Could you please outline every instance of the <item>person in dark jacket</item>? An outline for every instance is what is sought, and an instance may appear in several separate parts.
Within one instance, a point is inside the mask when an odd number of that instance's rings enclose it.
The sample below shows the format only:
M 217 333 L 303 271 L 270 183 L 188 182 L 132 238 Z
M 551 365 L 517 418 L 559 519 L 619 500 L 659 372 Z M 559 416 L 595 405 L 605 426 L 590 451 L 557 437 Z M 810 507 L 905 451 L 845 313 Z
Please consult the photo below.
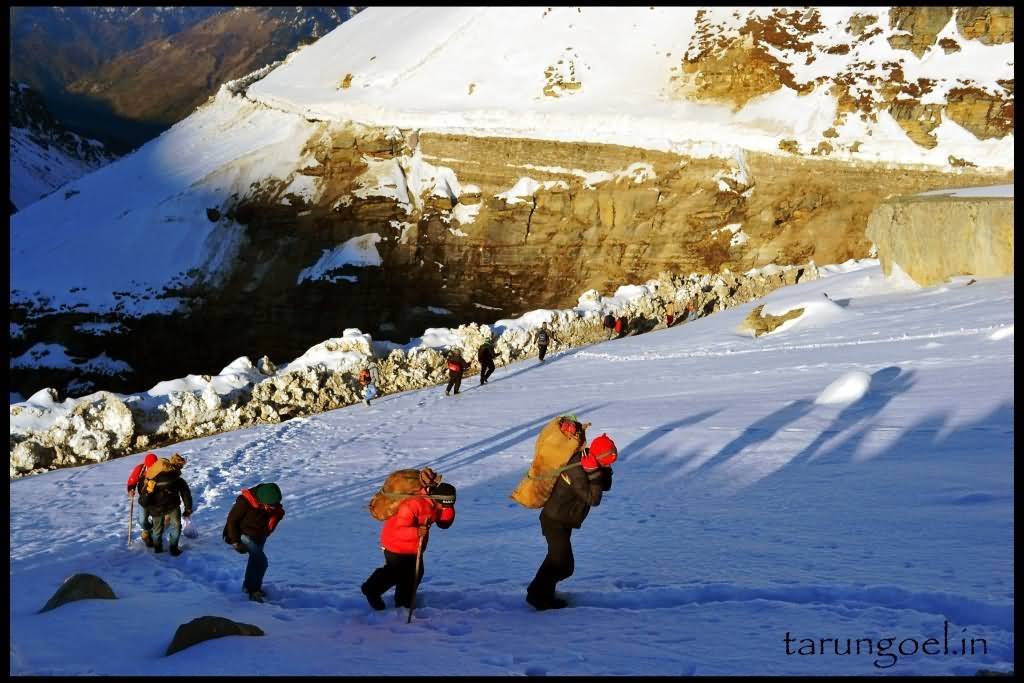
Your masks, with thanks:
M 614 443 L 605 433 L 593 440 L 589 449 L 584 449 L 572 456 L 566 465 L 579 463 L 581 467 L 571 467 L 559 474 L 552 492 L 540 514 L 541 529 L 548 546 L 547 555 L 527 589 L 526 601 L 538 610 L 557 609 L 567 605 L 565 600 L 555 597 L 555 585 L 574 574 L 574 560 L 570 538 L 573 529 L 579 529 L 591 508 L 600 504 L 604 492 L 610 490 L 612 482 L 611 464 L 617 459 L 617 450 Z
M 609 340 L 614 336 L 615 320 L 616 322 L 615 316 L 611 313 L 609 313 L 604 316 L 602 323 L 603 327 L 607 330 Z
M 394 514 L 386 520 L 381 532 L 380 541 L 385 560 L 384 566 L 377 568 L 360 587 L 369 604 L 376 610 L 383 610 L 386 606 L 381 596 L 385 592 L 395 586 L 395 607 L 411 608 L 415 588 L 422 578 L 424 567 L 420 545 L 422 538 L 422 552 L 425 553 L 429 537 L 429 526 L 434 522 L 442 529 L 449 529 L 455 517 L 456 488 L 448 483 L 438 483 L 420 489 L 419 494 L 403 500 Z M 419 574 L 416 573 L 417 554 L 420 558 Z
M 158 458 L 154 453 L 150 452 L 145 456 L 144 461 L 132 469 L 126 483 L 127 495 L 131 498 L 141 491 L 145 479 L 144 475 L 148 468 L 154 464 Z M 140 501 L 141 513 L 141 537 L 144 543 L 148 547 L 153 547 L 151 536 L 152 523 L 148 514 Z
M 495 370 L 493 343 L 489 340 L 485 340 L 478 349 L 478 359 L 481 368 L 480 375 L 480 384 L 482 385 L 487 383 L 489 377 Z
M 262 603 L 265 598 L 262 588 L 262 582 L 269 563 L 264 550 L 265 543 L 286 513 L 281 503 L 282 495 L 277 483 L 261 483 L 249 489 L 243 489 L 229 512 L 222 536 L 225 542 L 232 545 L 237 552 L 249 555 L 244 577 L 243 588 L 251 600 Z
M 169 459 L 159 459 L 146 470 L 145 480 L 140 482 L 140 494 L 139 501 L 144 509 L 144 514 L 152 518 L 151 539 L 155 554 L 163 552 L 163 533 L 166 526 L 170 528 L 168 539 L 172 557 L 180 555 L 179 541 L 181 533 L 181 517 L 191 517 L 193 510 L 193 502 L 190 490 L 180 472 L 187 462 L 180 454 L 176 453 Z M 179 508 L 184 503 L 184 514 Z
M 447 361 L 447 366 L 449 373 L 449 380 L 446 389 L 446 395 L 449 395 L 454 387 L 454 394 L 459 394 L 462 377 L 469 364 L 462 357 L 461 352 L 457 347 L 450 350 Z
M 538 349 L 540 362 L 543 362 L 545 357 L 549 342 L 560 342 L 548 328 L 547 323 L 543 322 L 535 337 Z

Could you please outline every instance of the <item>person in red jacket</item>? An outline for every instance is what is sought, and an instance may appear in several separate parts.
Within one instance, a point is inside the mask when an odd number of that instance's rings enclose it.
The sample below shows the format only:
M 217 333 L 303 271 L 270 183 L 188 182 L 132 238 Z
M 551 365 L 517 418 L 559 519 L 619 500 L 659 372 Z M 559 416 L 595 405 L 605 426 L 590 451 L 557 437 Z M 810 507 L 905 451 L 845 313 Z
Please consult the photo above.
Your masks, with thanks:
M 461 350 L 456 347 L 450 350 L 446 363 L 449 374 L 449 380 L 446 389 L 446 395 L 449 395 L 454 387 L 454 394 L 458 395 L 463 375 L 468 366 L 467 361 L 462 357 Z
M 387 519 L 382 530 L 380 540 L 386 564 L 376 569 L 360 587 L 371 606 L 376 610 L 386 609 L 381 595 L 395 586 L 395 607 L 411 608 L 415 588 L 423 576 L 424 564 L 421 557 L 418 575 L 416 571 L 416 563 L 422 538 L 422 547 L 425 552 L 429 537 L 429 527 L 433 522 L 443 529 L 449 528 L 455 519 L 454 505 L 456 497 L 456 488 L 449 483 L 440 483 L 427 488 L 421 488 L 419 494 L 406 499 L 400 505 L 394 515 Z
M 156 454 L 151 452 L 146 454 L 144 461 L 133 468 L 126 483 L 128 497 L 132 497 L 137 493 L 142 482 L 145 471 L 159 459 Z M 142 515 L 141 524 L 142 530 L 141 537 L 143 541 L 148 547 L 152 544 L 151 535 L 152 523 L 145 509 L 141 508 Z
M 230 511 L 222 534 L 223 540 L 232 545 L 237 552 L 249 555 L 243 584 L 243 588 L 251 600 L 263 603 L 265 596 L 262 591 L 262 582 L 269 563 L 263 549 L 267 539 L 284 516 L 285 511 L 281 504 L 282 494 L 276 483 L 262 483 L 249 489 L 243 489 Z

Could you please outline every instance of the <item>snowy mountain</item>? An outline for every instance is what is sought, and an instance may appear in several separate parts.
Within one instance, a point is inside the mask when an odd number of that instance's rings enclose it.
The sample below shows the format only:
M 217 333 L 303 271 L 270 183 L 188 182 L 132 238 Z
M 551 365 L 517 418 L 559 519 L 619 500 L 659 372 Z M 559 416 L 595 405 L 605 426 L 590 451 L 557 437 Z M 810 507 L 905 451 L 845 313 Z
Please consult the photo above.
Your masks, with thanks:
M 240 355 L 293 358 L 313 344 L 354 327 L 397 343 L 455 319 L 488 322 L 538 308 L 565 308 L 583 291 L 646 281 L 661 274 L 741 272 L 771 264 L 840 263 L 872 253 L 865 229 L 871 212 L 889 195 L 1012 182 L 1012 12 L 1004 8 L 646 8 L 379 7 L 365 9 L 315 43 L 222 88 L 213 100 L 129 157 L 76 182 L 71 196 L 48 198 L 12 220 L 11 312 L 19 327 L 12 360 L 39 344 L 60 344 L 79 359 L 107 356 L 128 363 L 136 374 L 118 389 L 141 390 L 166 376 L 217 372 Z M 49 384 L 14 372 L 15 390 L 27 397 Z M 80 334 L 83 323 L 120 332 Z
M 531 359 L 500 368 L 484 388 L 468 382 L 459 397 L 445 397 L 439 387 L 387 396 L 376 403 L 205 438 L 158 451 L 186 456 L 199 538 L 182 540 L 182 556 L 152 555 L 138 540 L 127 550 L 125 479 L 140 456 L 11 481 L 11 675 L 103 675 L 542 675 L 961 674 L 1014 669 L 1013 458 L 1013 278 L 955 280 L 929 289 L 882 277 L 877 262 L 826 268 L 824 278 L 778 290 L 766 298 L 663 331 L 556 352 L 542 365 Z M 619 447 L 613 486 L 572 537 L 576 573 L 558 586 L 572 607 L 538 614 L 523 602 L 525 589 L 545 554 L 536 513 L 507 498 L 529 465 L 537 432 L 552 417 L 569 411 L 592 423 L 588 435 L 609 434 Z M 371 611 L 358 587 L 380 562 L 379 524 L 368 515 L 365 503 L 394 468 L 432 466 L 458 489 L 456 522 L 448 530 L 432 529 L 412 622 L 404 610 Z M 267 543 L 266 605 L 249 602 L 240 589 L 246 560 L 219 538 L 227 512 L 242 488 L 269 481 L 280 484 L 287 514 Z M 221 637 L 164 658 L 177 626 L 205 614 L 259 626 L 263 637 Z M 111 585 L 117 600 L 85 600 L 37 614 L 65 578 L 80 571 L 97 574 Z M 735 329 L 755 305 L 775 315 L 803 307 L 804 315 L 762 338 L 739 334 Z
M 14 207 L 21 209 L 49 194 L 59 187 L 111 162 L 114 158 L 99 141 L 85 139 L 65 129 L 55 120 L 38 94 L 24 84 L 11 82 L 9 90 L 10 153 L 10 198 Z

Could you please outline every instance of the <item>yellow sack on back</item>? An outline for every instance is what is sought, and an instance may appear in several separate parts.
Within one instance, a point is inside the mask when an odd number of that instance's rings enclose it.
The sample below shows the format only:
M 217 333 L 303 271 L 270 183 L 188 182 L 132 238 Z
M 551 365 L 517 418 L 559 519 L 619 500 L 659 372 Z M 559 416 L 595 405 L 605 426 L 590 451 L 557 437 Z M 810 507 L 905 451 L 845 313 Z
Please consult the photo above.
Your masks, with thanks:
M 589 423 L 582 424 L 566 416 L 560 416 L 555 418 L 542 429 L 535 443 L 535 455 L 529 471 L 518 484 L 510 497 L 524 507 L 536 509 L 544 506 L 554 487 L 559 469 L 566 464 L 569 459 L 586 444 L 585 430 L 589 427 Z M 575 436 L 562 428 L 563 422 L 575 424 Z
M 408 469 L 396 470 L 389 475 L 382 486 L 371 499 L 368 506 L 371 516 L 380 521 L 384 521 L 394 515 L 402 501 L 411 495 L 418 493 L 420 488 L 432 482 L 439 483 L 443 478 L 428 467 L 423 469 Z

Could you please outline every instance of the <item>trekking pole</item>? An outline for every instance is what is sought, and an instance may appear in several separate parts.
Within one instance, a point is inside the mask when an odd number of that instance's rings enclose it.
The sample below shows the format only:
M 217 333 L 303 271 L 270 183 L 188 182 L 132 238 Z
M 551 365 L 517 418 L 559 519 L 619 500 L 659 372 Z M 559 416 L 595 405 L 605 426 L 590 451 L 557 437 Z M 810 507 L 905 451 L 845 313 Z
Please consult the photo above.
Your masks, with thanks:
M 132 491 L 130 495 L 130 507 L 129 514 L 128 535 L 127 546 L 130 548 L 132 541 L 133 512 L 134 506 L 134 491 Z
M 416 565 L 415 574 L 416 580 L 410 601 L 407 623 L 411 623 L 411 620 L 415 604 L 416 592 L 418 587 L 424 537 L 420 537 L 419 542 L 416 560 Z

